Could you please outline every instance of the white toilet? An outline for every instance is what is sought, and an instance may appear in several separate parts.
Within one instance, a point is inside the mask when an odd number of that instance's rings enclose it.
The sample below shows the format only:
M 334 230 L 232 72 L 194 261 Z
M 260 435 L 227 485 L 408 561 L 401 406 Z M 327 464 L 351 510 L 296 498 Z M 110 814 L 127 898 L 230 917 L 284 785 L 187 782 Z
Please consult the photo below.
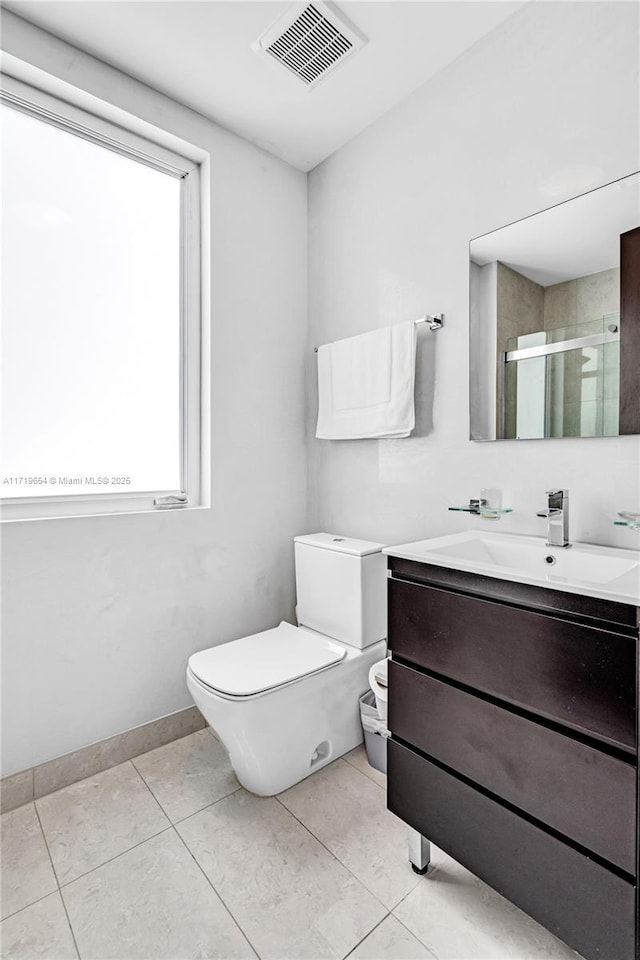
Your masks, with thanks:
M 370 666 L 386 656 L 386 558 L 381 552 L 384 545 L 321 533 L 295 538 L 295 552 L 298 628 L 283 621 L 278 627 L 198 652 L 190 657 L 187 669 L 187 686 L 200 711 L 227 748 L 236 777 L 247 790 L 262 796 L 276 795 L 362 742 L 358 697 L 367 690 Z

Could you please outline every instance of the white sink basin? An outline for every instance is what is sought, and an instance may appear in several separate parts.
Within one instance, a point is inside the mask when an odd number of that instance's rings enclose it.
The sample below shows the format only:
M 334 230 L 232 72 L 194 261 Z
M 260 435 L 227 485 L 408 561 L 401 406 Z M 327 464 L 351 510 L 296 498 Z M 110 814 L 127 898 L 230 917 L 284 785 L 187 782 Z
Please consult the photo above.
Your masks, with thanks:
M 383 552 L 392 556 L 453 568 L 497 578 L 534 584 L 560 590 L 640 605 L 640 551 L 603 547 L 577 543 L 568 548 L 548 547 L 543 538 L 471 531 L 387 548 Z

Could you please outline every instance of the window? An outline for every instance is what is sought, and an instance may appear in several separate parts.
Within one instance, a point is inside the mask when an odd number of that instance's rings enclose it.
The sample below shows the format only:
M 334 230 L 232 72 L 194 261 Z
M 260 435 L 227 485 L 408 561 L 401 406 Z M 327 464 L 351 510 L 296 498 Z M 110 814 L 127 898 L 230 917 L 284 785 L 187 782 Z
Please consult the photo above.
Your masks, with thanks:
M 200 505 L 200 394 L 199 167 L 194 162 L 22 84 L 7 80 L 2 95 L 2 391 L 2 451 L 0 485 L 4 519 L 143 510 L 177 504 Z

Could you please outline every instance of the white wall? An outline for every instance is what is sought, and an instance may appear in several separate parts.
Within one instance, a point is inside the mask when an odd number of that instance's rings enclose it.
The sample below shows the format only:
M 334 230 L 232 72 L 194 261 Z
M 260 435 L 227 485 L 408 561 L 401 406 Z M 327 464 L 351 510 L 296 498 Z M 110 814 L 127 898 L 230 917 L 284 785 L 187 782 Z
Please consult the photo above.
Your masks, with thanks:
M 468 441 L 468 240 L 639 168 L 638 6 L 631 3 L 530 3 L 427 84 L 310 173 L 310 337 L 307 355 L 310 472 L 315 508 L 313 527 L 348 535 L 395 543 L 471 528 L 542 534 L 545 528 L 534 512 L 545 505 L 544 491 L 552 484 L 570 488 L 573 538 L 621 546 L 638 546 L 638 535 L 612 525 L 617 509 L 639 510 L 639 443 L 637 437 L 481 443 Z M 445 327 L 436 334 L 420 329 L 417 380 L 417 429 L 410 440 L 315 441 L 316 390 L 312 346 L 427 313 L 445 312 Z M 447 506 L 466 502 L 484 487 L 500 487 L 514 515 L 497 523 L 447 512 Z
M 293 615 L 294 591 L 292 536 L 307 531 L 304 420 L 304 348 L 306 340 L 306 177 L 183 107 L 4 12 L 3 49 L 211 152 L 212 281 L 213 509 L 204 511 L 21 522 L 3 526 L 3 776 L 190 705 L 183 677 L 187 659 L 192 651 L 270 626 Z

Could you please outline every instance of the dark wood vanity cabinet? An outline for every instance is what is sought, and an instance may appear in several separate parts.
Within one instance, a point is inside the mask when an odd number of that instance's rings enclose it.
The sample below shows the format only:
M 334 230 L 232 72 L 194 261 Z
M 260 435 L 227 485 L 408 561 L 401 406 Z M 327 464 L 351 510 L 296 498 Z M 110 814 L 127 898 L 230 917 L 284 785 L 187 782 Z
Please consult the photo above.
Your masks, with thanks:
M 509 582 L 389 557 L 389 685 L 388 804 L 390 810 L 548 928 L 589 960 L 638 960 L 637 912 L 638 832 L 637 704 L 638 700 L 638 609 L 632 606 Z

